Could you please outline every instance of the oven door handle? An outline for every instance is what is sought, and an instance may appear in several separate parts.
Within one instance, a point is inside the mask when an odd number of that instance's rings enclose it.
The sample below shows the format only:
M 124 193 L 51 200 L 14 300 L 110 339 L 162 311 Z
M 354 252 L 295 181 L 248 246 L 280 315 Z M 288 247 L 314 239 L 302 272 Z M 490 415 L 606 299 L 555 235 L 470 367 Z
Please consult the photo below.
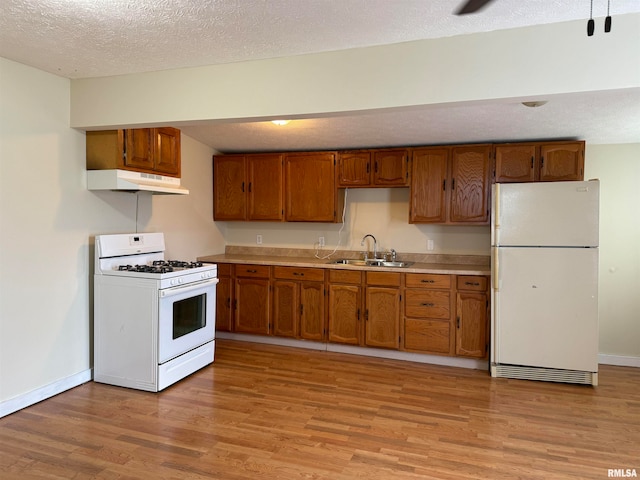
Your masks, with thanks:
M 160 298 L 166 298 L 175 295 L 185 293 L 191 291 L 200 289 L 205 286 L 214 285 L 219 282 L 219 278 L 212 278 L 206 280 L 188 284 L 189 285 L 171 287 L 161 290 L 160 291 Z

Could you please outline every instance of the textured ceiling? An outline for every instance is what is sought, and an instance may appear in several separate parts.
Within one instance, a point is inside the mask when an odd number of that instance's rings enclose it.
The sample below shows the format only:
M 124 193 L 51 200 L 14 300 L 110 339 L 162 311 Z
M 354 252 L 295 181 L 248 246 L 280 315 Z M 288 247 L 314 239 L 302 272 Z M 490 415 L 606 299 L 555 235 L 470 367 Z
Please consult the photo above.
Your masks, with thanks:
M 41 0 L 0 0 L 0 56 L 69 78 L 96 77 L 279 57 L 394 43 L 582 19 L 589 18 L 590 0 L 495 0 L 478 14 L 463 16 L 451 15 L 463 0 Z M 636 89 L 628 91 L 572 95 L 556 99 L 543 108 L 526 110 L 519 104 L 498 104 L 397 111 L 375 114 L 303 120 L 297 120 L 280 130 L 266 123 L 181 126 L 185 133 L 221 151 L 330 148 L 521 139 L 526 131 L 528 138 L 561 138 L 579 136 L 591 143 L 625 143 L 640 140 L 640 92 Z M 616 15 L 640 12 L 640 0 L 610 0 L 614 30 Z M 593 17 L 606 16 L 608 0 L 593 0 Z

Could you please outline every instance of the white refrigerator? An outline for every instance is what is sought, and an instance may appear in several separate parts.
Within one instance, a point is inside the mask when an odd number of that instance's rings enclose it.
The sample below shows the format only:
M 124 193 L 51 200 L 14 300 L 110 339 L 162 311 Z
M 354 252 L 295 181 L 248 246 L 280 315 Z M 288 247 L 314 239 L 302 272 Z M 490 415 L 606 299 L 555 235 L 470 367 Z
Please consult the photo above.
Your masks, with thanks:
M 598 288 L 599 182 L 595 180 L 582 182 L 549 182 L 510 184 L 495 184 L 493 188 L 491 231 L 492 257 L 491 333 L 492 337 L 490 359 L 492 376 L 536 380 L 597 385 L 598 359 Z

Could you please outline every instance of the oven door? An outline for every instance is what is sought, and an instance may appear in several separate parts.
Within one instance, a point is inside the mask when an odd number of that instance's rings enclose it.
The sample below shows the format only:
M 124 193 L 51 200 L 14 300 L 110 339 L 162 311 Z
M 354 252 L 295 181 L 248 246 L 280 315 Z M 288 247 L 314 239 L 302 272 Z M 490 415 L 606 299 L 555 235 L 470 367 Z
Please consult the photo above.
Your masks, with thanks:
M 216 291 L 217 277 L 208 280 L 181 286 L 161 289 L 159 293 L 159 328 L 158 335 L 159 347 L 158 356 L 160 364 L 213 340 L 215 331 Z

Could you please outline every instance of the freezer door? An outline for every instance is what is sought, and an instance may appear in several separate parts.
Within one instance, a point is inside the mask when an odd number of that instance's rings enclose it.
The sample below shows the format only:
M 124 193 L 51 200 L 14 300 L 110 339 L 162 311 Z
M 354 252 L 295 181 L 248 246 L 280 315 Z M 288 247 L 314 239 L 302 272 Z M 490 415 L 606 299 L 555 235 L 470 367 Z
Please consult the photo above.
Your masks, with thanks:
M 494 184 L 494 204 L 492 210 L 492 245 L 501 246 L 598 246 L 599 232 L 599 181 L 588 181 L 586 182 L 547 182 L 512 184 Z
M 494 250 L 494 271 L 492 319 L 493 336 L 492 363 L 596 372 L 598 352 L 598 248 L 514 248 L 502 247 Z

